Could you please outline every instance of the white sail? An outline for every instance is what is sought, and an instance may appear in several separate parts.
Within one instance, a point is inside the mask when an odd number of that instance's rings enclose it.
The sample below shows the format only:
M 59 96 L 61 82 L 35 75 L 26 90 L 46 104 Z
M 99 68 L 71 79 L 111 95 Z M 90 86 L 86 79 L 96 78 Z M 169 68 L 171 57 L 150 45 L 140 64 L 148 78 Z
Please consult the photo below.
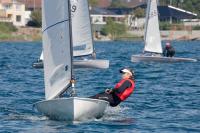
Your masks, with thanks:
M 43 50 L 40 56 L 39 60 L 43 60 Z
M 71 7 L 72 21 L 72 25 L 73 43 L 73 55 L 76 56 L 81 56 L 88 55 L 92 54 L 94 50 L 93 45 L 92 35 L 90 18 L 89 11 L 88 0 L 71 0 Z
M 160 33 L 159 28 L 158 14 L 157 5 L 157 0 L 148 0 L 147 7 L 146 17 L 145 34 L 144 41 L 145 39 L 145 46 L 144 51 L 150 52 L 161 53 L 162 53 L 162 49 Z
M 45 97 L 47 100 L 52 99 L 58 96 L 64 91 L 67 89 L 70 84 L 70 82 L 72 74 L 72 58 L 70 38 L 70 32 L 69 9 L 69 5 L 68 0 L 43 0 L 42 7 L 42 21 L 43 41 L 44 67 L 45 89 Z

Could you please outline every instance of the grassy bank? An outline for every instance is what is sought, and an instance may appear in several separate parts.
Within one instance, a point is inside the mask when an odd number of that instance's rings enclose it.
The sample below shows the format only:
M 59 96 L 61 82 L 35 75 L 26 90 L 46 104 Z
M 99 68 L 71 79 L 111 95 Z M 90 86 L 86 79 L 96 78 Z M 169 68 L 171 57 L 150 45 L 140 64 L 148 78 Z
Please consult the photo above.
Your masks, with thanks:
M 24 40 L 24 36 L 20 35 L 14 35 L 14 32 L 13 34 L 5 33 L 1 33 L 0 36 L 0 40 L 3 41 L 11 41 Z
M 42 39 L 41 28 L 22 27 L 15 28 L 12 24 L 8 23 L 0 23 L 0 41 L 41 41 Z M 162 30 L 161 33 L 162 40 L 191 40 L 195 39 L 200 40 L 200 30 L 196 30 L 190 29 L 191 30 L 186 30 L 186 28 L 181 29 L 183 30 Z M 101 40 L 99 41 L 108 40 L 143 40 L 144 32 L 143 30 L 137 30 L 133 31 L 131 30 L 127 32 L 122 34 L 115 34 L 117 35 L 113 38 L 114 37 L 110 34 L 106 35 L 100 35 L 100 34 L 96 36 L 95 32 L 94 35 L 94 40 Z M 199 27 L 194 27 L 197 29 L 199 29 Z
M 136 35 L 128 33 L 124 33 L 126 34 L 123 34 L 119 36 L 116 37 L 115 40 L 128 40 L 126 41 L 133 40 L 142 40 L 143 38 L 143 36 Z
M 22 27 L 16 28 L 16 27 L 11 24 L 13 23 L 5 23 L 1 22 L 0 25 L 0 41 L 36 41 L 41 40 L 41 33 L 40 28 L 32 28 Z

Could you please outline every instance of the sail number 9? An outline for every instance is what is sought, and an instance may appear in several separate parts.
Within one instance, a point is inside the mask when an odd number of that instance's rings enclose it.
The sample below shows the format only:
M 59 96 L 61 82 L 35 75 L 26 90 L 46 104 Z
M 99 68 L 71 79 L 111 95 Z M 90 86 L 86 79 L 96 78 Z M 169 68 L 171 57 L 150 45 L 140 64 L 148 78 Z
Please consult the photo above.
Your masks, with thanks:
M 75 12 L 77 8 L 75 5 L 72 5 L 71 10 L 71 12 Z

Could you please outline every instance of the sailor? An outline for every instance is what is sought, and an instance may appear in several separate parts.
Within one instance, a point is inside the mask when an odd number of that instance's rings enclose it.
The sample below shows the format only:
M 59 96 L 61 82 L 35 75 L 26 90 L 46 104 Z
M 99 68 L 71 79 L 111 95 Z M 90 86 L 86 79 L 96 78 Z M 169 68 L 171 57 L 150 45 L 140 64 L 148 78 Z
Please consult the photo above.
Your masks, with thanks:
M 135 86 L 134 77 L 134 72 L 129 68 L 124 68 L 120 70 L 120 73 L 122 73 L 122 79 L 116 84 L 114 88 L 110 89 L 106 89 L 105 92 L 100 93 L 95 95 L 96 96 L 89 97 L 91 98 L 104 100 L 109 102 L 110 106 L 114 107 L 121 103 L 121 102 L 125 100 L 131 95 L 134 90 Z
M 175 54 L 175 49 L 171 46 L 170 42 L 167 42 L 165 47 L 163 51 L 163 55 L 167 57 L 173 57 Z

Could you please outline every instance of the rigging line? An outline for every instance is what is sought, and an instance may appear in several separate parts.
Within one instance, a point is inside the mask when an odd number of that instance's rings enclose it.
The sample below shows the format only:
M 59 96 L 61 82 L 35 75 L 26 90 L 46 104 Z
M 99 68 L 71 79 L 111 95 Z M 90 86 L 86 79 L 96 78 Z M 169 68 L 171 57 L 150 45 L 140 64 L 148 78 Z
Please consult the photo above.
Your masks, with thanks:
M 44 29 L 42 33 L 51 28 L 59 24 L 70 20 L 68 19 L 61 21 L 49 26 L 45 29 Z

